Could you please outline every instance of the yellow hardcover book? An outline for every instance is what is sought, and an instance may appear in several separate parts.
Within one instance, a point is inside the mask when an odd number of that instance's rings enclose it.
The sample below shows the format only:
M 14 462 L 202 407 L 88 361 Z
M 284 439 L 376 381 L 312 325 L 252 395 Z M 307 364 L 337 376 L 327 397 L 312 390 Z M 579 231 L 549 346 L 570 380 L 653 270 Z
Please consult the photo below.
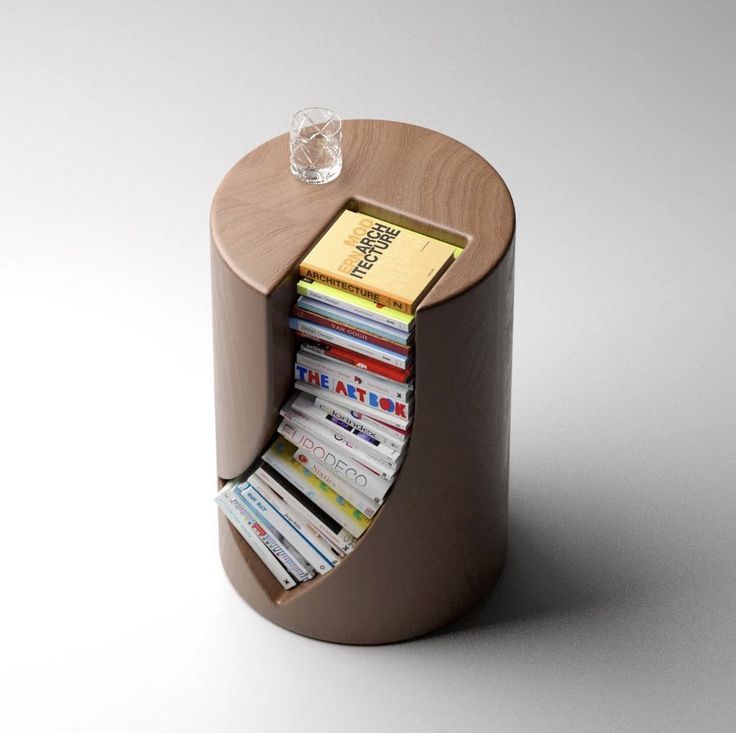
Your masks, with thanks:
M 455 248 L 449 244 L 359 212 L 344 211 L 312 249 L 300 264 L 300 275 L 408 314 L 414 313 L 418 303 L 454 260 Z

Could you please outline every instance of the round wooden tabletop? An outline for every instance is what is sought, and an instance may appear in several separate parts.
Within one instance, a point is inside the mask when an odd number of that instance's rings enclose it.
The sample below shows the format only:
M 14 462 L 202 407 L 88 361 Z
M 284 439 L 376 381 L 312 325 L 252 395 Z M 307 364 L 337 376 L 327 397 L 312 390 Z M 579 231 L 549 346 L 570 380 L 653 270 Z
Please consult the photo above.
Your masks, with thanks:
M 310 185 L 299 182 L 290 174 L 288 134 L 275 137 L 246 155 L 225 176 L 214 197 L 211 214 L 211 231 L 213 244 L 234 273 L 256 290 L 267 295 L 289 274 L 312 244 L 344 208 L 353 208 L 464 247 L 465 251 L 425 298 L 419 308 L 435 306 L 469 289 L 494 269 L 510 246 L 516 229 L 513 202 L 503 179 L 487 161 L 465 145 L 440 133 L 405 123 L 377 120 L 348 120 L 343 122 L 343 170 L 337 179 L 325 185 Z

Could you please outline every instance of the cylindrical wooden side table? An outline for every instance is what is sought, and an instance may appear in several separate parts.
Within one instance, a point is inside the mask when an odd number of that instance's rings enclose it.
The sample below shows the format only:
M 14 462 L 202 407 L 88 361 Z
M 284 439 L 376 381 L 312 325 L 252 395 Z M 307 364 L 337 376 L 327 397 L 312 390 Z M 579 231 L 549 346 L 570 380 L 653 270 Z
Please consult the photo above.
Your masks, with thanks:
M 337 642 L 371 644 L 403 640 L 435 630 L 463 614 L 490 588 L 500 573 L 506 547 L 515 216 L 512 200 L 503 180 L 481 156 L 449 137 L 413 125 L 375 120 L 344 121 L 344 166 L 340 178 L 323 186 L 304 185 L 290 176 L 288 135 L 277 136 L 249 153 L 228 172 L 215 195 L 211 215 L 212 265 L 218 475 L 221 483 L 240 474 L 263 452 L 279 421 L 278 411 L 293 389 L 294 338 L 288 326 L 300 259 L 344 207 L 359 210 L 464 247 L 463 252 L 417 308 L 415 330 L 415 400 L 413 431 L 405 461 L 385 504 L 352 552 L 333 571 L 290 590 L 282 589 L 226 519 L 220 518 L 220 549 L 225 572 L 241 596 L 264 617 L 299 634 Z

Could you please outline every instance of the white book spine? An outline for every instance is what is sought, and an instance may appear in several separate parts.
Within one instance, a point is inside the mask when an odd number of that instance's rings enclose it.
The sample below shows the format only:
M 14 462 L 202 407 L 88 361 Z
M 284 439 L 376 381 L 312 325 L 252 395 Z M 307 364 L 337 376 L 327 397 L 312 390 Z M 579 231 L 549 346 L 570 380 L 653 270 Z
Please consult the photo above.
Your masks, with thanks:
M 406 436 L 378 423 L 360 412 L 346 409 L 342 406 L 329 400 L 327 396 L 319 395 L 303 394 L 305 398 L 311 399 L 316 408 L 343 421 L 352 427 L 363 432 L 372 437 L 391 446 L 399 451 L 403 450 L 406 444 Z
M 404 419 L 373 409 L 351 399 L 330 391 L 296 379 L 295 386 L 299 390 L 318 397 L 326 397 L 332 402 L 344 407 L 349 411 L 356 411 L 371 418 L 403 430 L 407 429 L 412 421 Z
M 363 493 L 370 496 L 384 496 L 392 482 L 379 476 L 363 465 L 332 449 L 332 447 L 321 442 L 313 436 L 287 421 L 283 421 L 278 429 L 285 438 L 299 449 L 305 450 L 309 456 L 343 478 L 350 484 Z
M 365 527 L 357 523 L 346 513 L 339 511 L 338 507 L 327 500 L 311 486 L 307 480 L 301 475 L 301 471 L 292 473 L 277 462 L 272 462 L 267 453 L 262 458 L 286 479 L 330 517 L 348 531 L 352 537 L 357 538 L 364 532 Z
M 310 566 L 320 574 L 324 574 L 332 568 L 333 564 L 329 558 L 325 556 L 303 535 L 292 526 L 265 497 L 260 494 L 255 486 L 249 482 L 247 490 L 244 491 L 245 495 L 251 502 L 265 521 L 269 522 L 274 529 L 281 533 Z
M 398 462 L 378 456 L 358 445 L 358 439 L 322 425 L 318 422 L 302 415 L 292 409 L 283 409 L 281 413 L 287 421 L 331 447 L 342 456 L 349 460 L 357 462 L 386 479 L 392 478 L 398 469 Z
M 328 342 L 348 349 L 401 369 L 406 369 L 411 362 L 411 358 L 362 341 L 358 339 L 343 335 L 329 328 L 317 325 L 304 320 L 293 317 L 289 319 L 289 325 L 301 335 L 310 338 Z
M 295 514 L 305 517 L 312 526 L 341 553 L 345 554 L 352 551 L 355 539 L 338 521 L 333 520 L 340 527 L 334 530 L 317 517 L 297 498 L 287 491 L 265 471 L 258 469 L 255 473 L 266 482 L 269 486 L 285 503 L 289 505 Z M 280 471 L 272 466 L 273 470 L 281 475 Z M 290 480 L 282 476 L 281 480 Z M 304 493 L 299 490 L 300 494 Z
M 293 528 L 311 542 L 322 556 L 328 558 L 329 562 L 334 566 L 344 554 L 328 538 L 323 536 L 316 527 L 312 525 L 307 517 L 291 508 L 287 503 L 283 501 L 257 471 L 248 478 L 249 483 L 270 503 Z
M 324 435 L 321 430 L 314 430 L 315 424 L 309 421 L 298 419 L 294 419 L 295 413 L 286 411 L 286 416 L 278 426 L 277 431 L 291 443 L 297 447 L 302 447 L 319 462 L 342 475 L 356 473 L 360 475 L 365 474 L 367 482 L 374 476 L 386 480 L 393 477 L 395 470 L 391 471 L 390 475 L 383 474 L 365 459 L 365 455 L 349 451 L 341 440 L 335 440 L 331 433 Z
M 400 460 L 402 454 L 401 450 L 392 446 L 387 441 L 382 441 L 376 437 L 360 430 L 334 415 L 323 411 L 316 407 L 313 400 L 305 395 L 300 394 L 288 404 L 289 408 L 306 418 L 319 424 L 324 428 L 333 431 L 337 430 L 346 436 L 350 436 L 357 444 L 358 448 L 378 458 L 393 464 Z M 280 412 L 285 417 L 285 409 Z
M 248 520 L 233 507 L 230 501 L 227 485 L 216 497 L 218 505 L 226 516 L 246 542 L 261 560 L 274 577 L 285 589 L 294 588 L 297 584 L 274 554 L 264 545 L 260 537 L 253 528 L 254 520 Z
M 305 566 L 305 561 L 293 549 L 285 538 L 272 527 L 257 511 L 243 494 L 243 484 L 238 483 L 231 491 L 231 504 L 240 513 L 254 520 L 253 528 L 268 548 L 285 566 L 291 575 L 299 582 L 310 580 L 314 575 L 310 568 Z
M 328 469 L 325 465 L 318 462 L 302 449 L 298 449 L 294 455 L 308 470 L 334 489 L 337 493 L 362 512 L 367 517 L 373 517 L 383 501 L 377 498 L 370 498 L 343 479 Z

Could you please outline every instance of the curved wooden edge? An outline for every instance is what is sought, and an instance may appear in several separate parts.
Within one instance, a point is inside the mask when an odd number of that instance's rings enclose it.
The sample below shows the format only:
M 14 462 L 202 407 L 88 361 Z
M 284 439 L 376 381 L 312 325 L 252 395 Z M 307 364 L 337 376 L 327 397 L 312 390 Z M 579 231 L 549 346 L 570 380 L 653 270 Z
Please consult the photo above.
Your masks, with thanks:
M 295 180 L 288 171 L 288 134 L 277 136 L 244 156 L 226 175 L 215 194 L 211 210 L 210 223 L 212 242 L 234 273 L 256 291 L 267 295 L 293 270 L 296 263 L 343 208 L 355 200 L 380 209 L 390 221 L 409 224 L 428 234 L 451 240 L 458 237 L 467 243 L 463 257 L 452 266 L 423 302 L 425 309 L 445 301 L 474 286 L 495 268 L 509 247 L 515 231 L 515 213 L 512 198 L 503 180 L 485 159 L 460 142 L 429 129 L 403 123 L 378 120 L 346 120 L 343 129 L 344 161 L 342 175 L 325 186 L 308 186 Z
M 386 502 L 350 555 L 328 574 L 287 591 L 280 587 L 229 523 L 222 518 L 220 530 L 221 554 L 228 577 L 241 596 L 264 617 L 297 633 L 328 641 L 358 644 L 390 643 L 419 636 L 445 625 L 469 610 L 489 589 L 501 571 L 506 545 L 513 282 L 513 246 L 494 272 L 460 298 L 418 314 L 416 328 L 417 367 L 414 431 L 402 469 Z M 467 384 L 475 385 L 473 399 L 467 400 Z M 292 387 L 288 385 L 280 396 L 285 400 Z M 462 500 L 454 494 L 462 489 Z
M 292 614 L 288 615 L 273 612 L 283 604 L 270 601 L 263 596 L 257 598 L 251 593 L 242 591 L 254 581 L 260 582 L 262 571 L 237 561 L 237 558 L 253 555 L 252 551 L 225 518 L 219 515 L 220 556 L 225 574 L 233 588 L 243 600 L 261 616 L 272 623 L 296 634 L 317 640 L 344 645 L 373 646 L 405 642 L 434 632 L 452 623 L 474 608 L 484 595 L 494 588 L 502 571 L 506 556 L 506 542 L 501 546 L 494 557 L 495 562 L 486 575 L 477 579 L 481 591 L 456 597 L 452 609 L 440 609 L 441 613 L 421 617 L 410 627 L 397 622 L 393 629 L 376 631 L 368 629 L 357 635 L 354 629 L 346 630 L 338 625 L 326 632 L 322 620 L 334 616 L 336 610 L 323 607 L 319 622 L 309 613 Z M 309 583 L 320 583 L 323 579 L 317 578 Z M 300 588 L 285 592 L 292 593 Z

